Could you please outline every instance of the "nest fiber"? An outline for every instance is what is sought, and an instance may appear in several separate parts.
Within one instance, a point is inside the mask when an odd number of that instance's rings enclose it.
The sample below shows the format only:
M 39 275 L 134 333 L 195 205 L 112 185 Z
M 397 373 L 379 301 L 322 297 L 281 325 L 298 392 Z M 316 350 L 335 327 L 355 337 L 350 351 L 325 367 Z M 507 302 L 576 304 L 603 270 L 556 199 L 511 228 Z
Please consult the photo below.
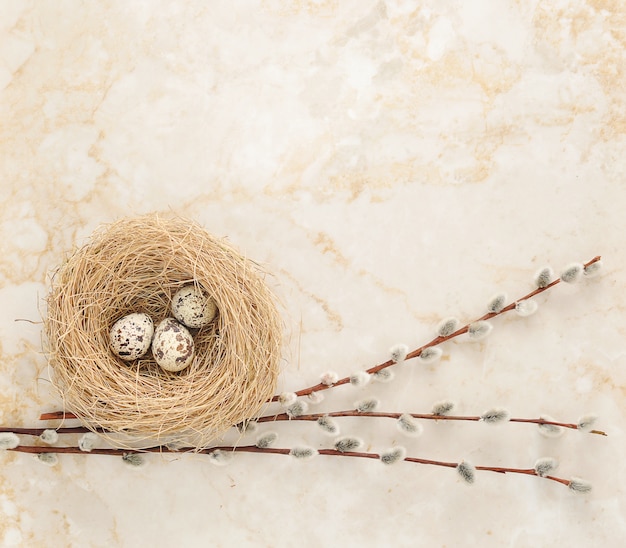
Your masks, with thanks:
M 172 219 L 150 216 L 122 220 L 97 230 L 87 244 L 70 256 L 54 275 L 44 324 L 53 383 L 60 393 L 67 411 L 72 412 L 90 429 L 104 432 L 120 446 L 120 439 L 169 441 L 191 439 L 196 447 L 204 447 L 234 425 L 256 416 L 275 391 L 280 356 L 281 324 L 273 298 L 263 280 L 260 269 L 223 241 L 213 237 L 195 223 L 179 218 Z M 195 345 L 195 359 L 189 367 L 178 373 L 165 372 L 156 364 L 150 352 L 134 362 L 124 362 L 110 351 L 109 332 L 116 320 L 130 313 L 143 312 L 151 316 L 155 324 L 171 315 L 171 298 L 180 286 L 195 283 L 216 301 L 218 316 L 208 327 L 192 331 Z

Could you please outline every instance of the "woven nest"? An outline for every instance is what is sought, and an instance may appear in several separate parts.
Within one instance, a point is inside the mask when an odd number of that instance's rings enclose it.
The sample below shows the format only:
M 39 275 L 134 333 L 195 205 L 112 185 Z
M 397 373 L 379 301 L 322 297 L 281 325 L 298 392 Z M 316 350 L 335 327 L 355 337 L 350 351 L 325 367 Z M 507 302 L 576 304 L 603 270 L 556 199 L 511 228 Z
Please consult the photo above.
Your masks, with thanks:
M 53 276 L 44 323 L 52 382 L 62 397 L 66 410 L 75 414 L 85 426 L 95 431 L 105 431 L 110 441 L 121 446 L 132 440 L 183 441 L 202 448 L 233 426 L 257 415 L 274 392 L 278 374 L 281 334 L 279 314 L 257 267 L 224 242 L 213 237 L 198 225 L 184 219 L 168 219 L 150 215 L 116 222 L 95 232 L 88 244 L 72 254 Z M 171 298 L 180 286 L 195 283 L 215 299 L 219 316 L 207 327 L 192 331 L 195 347 L 195 359 L 187 369 L 177 373 L 166 372 L 158 366 L 150 353 L 133 362 L 124 362 L 110 351 L 110 329 L 117 319 L 134 312 L 144 312 L 151 316 L 155 324 L 171 315 Z

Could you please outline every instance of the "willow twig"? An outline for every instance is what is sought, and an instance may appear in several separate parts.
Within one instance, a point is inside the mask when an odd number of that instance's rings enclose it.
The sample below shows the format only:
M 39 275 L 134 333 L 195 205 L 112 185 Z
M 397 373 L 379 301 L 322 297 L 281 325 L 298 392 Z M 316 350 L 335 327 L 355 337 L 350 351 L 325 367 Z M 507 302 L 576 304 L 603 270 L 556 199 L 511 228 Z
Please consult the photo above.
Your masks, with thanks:
M 313 422 L 326 417 L 338 418 L 347 417 L 382 418 L 398 419 L 404 415 L 408 415 L 416 419 L 440 421 L 457 421 L 480 422 L 485 420 L 480 416 L 444 415 L 431 413 L 427 414 L 417 413 L 385 412 L 363 412 L 356 410 L 345 410 L 325 413 L 306 414 L 295 416 L 284 413 L 263 416 L 253 421 L 259 423 L 289 421 L 306 421 Z M 523 423 L 541 425 L 548 425 L 576 430 L 580 429 L 578 424 L 562 422 L 540 418 L 516 418 L 512 417 L 502 422 Z M 12 432 L 16 434 L 35 435 L 41 435 L 47 428 L 22 428 L 0 427 L 0 432 Z M 55 429 L 58 434 L 68 434 L 85 433 L 93 431 L 85 427 L 66 427 Z M 606 432 L 596 429 L 585 432 L 596 435 L 607 436 Z M 42 415 L 40 419 L 45 420 L 46 415 Z
M 522 297 L 512 302 L 503 308 L 498 312 L 490 312 L 485 314 L 479 318 L 468 323 L 447 336 L 437 336 L 427 343 L 412 351 L 407 354 L 405 360 L 411 359 L 420 356 L 425 349 L 439 345 L 452 339 L 468 332 L 470 325 L 476 322 L 488 320 L 515 309 L 516 303 L 527 300 L 554 287 L 562 281 L 560 277 L 545 286 L 535 289 Z M 305 396 L 315 392 L 326 390 L 338 386 L 346 384 L 350 382 L 350 375 L 338 380 L 332 384 L 319 383 L 294 392 L 298 396 Z M 367 369 L 365 373 L 374 374 L 397 363 L 391 359 Z M 601 256 L 596 256 L 582 266 L 586 267 L 601 260 Z M 279 401 L 280 395 L 276 395 L 271 398 L 271 402 Z
M 11 432 L 17 434 L 25 435 L 40 436 L 45 430 L 54 430 L 58 434 L 74 434 L 87 433 L 93 431 L 85 427 L 74 427 L 52 428 L 27 428 L 19 427 L 15 428 L 9 427 L 0 427 L 0 432 Z
M 484 420 L 479 416 L 464 416 L 410 413 L 390 412 L 361 412 L 357 410 L 346 410 L 325 413 L 305 414 L 296 416 L 292 416 L 286 413 L 262 416 L 254 421 L 259 423 L 281 421 L 315 421 L 325 417 L 357 417 L 398 419 L 404 415 L 408 415 L 414 418 L 419 419 L 441 421 L 463 421 L 480 422 Z M 537 419 L 519 418 L 509 418 L 502 422 L 530 423 L 540 425 L 552 425 L 570 429 L 579 430 L 578 424 L 560 422 L 538 418 Z M 604 431 L 596 430 L 592 430 L 587 433 L 591 433 L 604 436 L 608 436 Z
M 123 457 L 130 454 L 161 453 L 169 453 L 173 454 L 190 453 L 210 454 L 218 451 L 225 452 L 255 453 L 279 455 L 291 455 L 294 450 L 287 448 L 259 447 L 255 445 L 241 446 L 220 446 L 198 450 L 190 447 L 176 450 L 163 446 L 141 449 L 134 449 L 94 448 L 88 454 L 77 447 L 52 447 L 20 445 L 7 450 L 17 452 L 33 454 L 74 454 L 112 456 Z M 487 471 L 504 474 L 510 473 L 541 477 L 567 486 L 571 484 L 571 480 L 554 476 L 540 476 L 534 468 L 523 468 L 480 466 L 474 466 L 475 470 L 482 471 Z M 381 455 L 373 452 L 341 451 L 334 449 L 319 449 L 315 453 L 325 456 L 329 456 L 381 460 Z M 403 461 L 412 463 L 451 468 L 458 468 L 461 463 L 434 460 L 415 457 L 403 457 Z
M 68 412 L 60 411 L 50 412 L 44 413 L 40 415 L 39 420 L 58 420 L 73 419 L 77 419 L 78 417 L 72 413 Z

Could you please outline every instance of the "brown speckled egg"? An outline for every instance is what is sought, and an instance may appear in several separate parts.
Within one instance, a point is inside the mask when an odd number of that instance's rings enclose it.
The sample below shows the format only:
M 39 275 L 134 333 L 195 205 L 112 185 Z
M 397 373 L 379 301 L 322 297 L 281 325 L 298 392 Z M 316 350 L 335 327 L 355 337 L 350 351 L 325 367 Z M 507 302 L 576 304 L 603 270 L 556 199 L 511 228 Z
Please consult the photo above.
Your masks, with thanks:
M 159 323 L 155 331 L 152 343 L 152 352 L 155 360 L 162 369 L 172 372 L 177 372 L 182 370 L 189 366 L 192 362 L 194 357 L 194 342 L 192 337 L 188 330 L 174 318 L 167 318 Z
M 147 314 L 141 313 L 134 313 L 123 317 L 115 322 L 110 332 L 110 344 L 114 353 L 123 360 L 128 361 L 134 360 L 144 356 L 150 347 L 154 330 L 153 320 Z
M 176 292 L 172 299 L 172 312 L 178 321 L 190 328 L 201 328 L 207 326 L 214 318 L 217 312 L 217 307 L 215 301 L 207 295 L 197 286 L 191 284 L 183 287 Z

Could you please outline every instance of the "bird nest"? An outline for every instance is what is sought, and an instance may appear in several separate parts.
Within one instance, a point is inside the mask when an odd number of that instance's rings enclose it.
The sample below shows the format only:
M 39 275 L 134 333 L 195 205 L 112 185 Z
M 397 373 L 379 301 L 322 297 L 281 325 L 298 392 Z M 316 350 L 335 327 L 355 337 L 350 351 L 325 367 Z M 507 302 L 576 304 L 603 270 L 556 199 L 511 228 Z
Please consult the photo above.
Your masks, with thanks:
M 281 325 L 276 306 L 259 268 L 222 240 L 216 239 L 195 223 L 183 219 L 148 216 L 122 220 L 97 230 L 86 245 L 75 252 L 61 265 L 53 276 L 44 325 L 52 382 L 60 394 L 66 410 L 76 415 L 88 429 L 102 433 L 119 446 L 138 440 L 191 443 L 200 449 L 235 425 L 257 416 L 275 390 L 280 356 Z M 171 298 L 179 288 L 190 283 L 196 284 L 215 300 L 218 310 L 217 318 L 207 327 L 192 331 L 196 356 L 189 367 L 176 374 L 159 368 L 150 352 L 132 363 L 123 361 L 110 350 L 110 330 L 115 321 L 129 313 L 144 312 L 156 323 L 171 315 Z

